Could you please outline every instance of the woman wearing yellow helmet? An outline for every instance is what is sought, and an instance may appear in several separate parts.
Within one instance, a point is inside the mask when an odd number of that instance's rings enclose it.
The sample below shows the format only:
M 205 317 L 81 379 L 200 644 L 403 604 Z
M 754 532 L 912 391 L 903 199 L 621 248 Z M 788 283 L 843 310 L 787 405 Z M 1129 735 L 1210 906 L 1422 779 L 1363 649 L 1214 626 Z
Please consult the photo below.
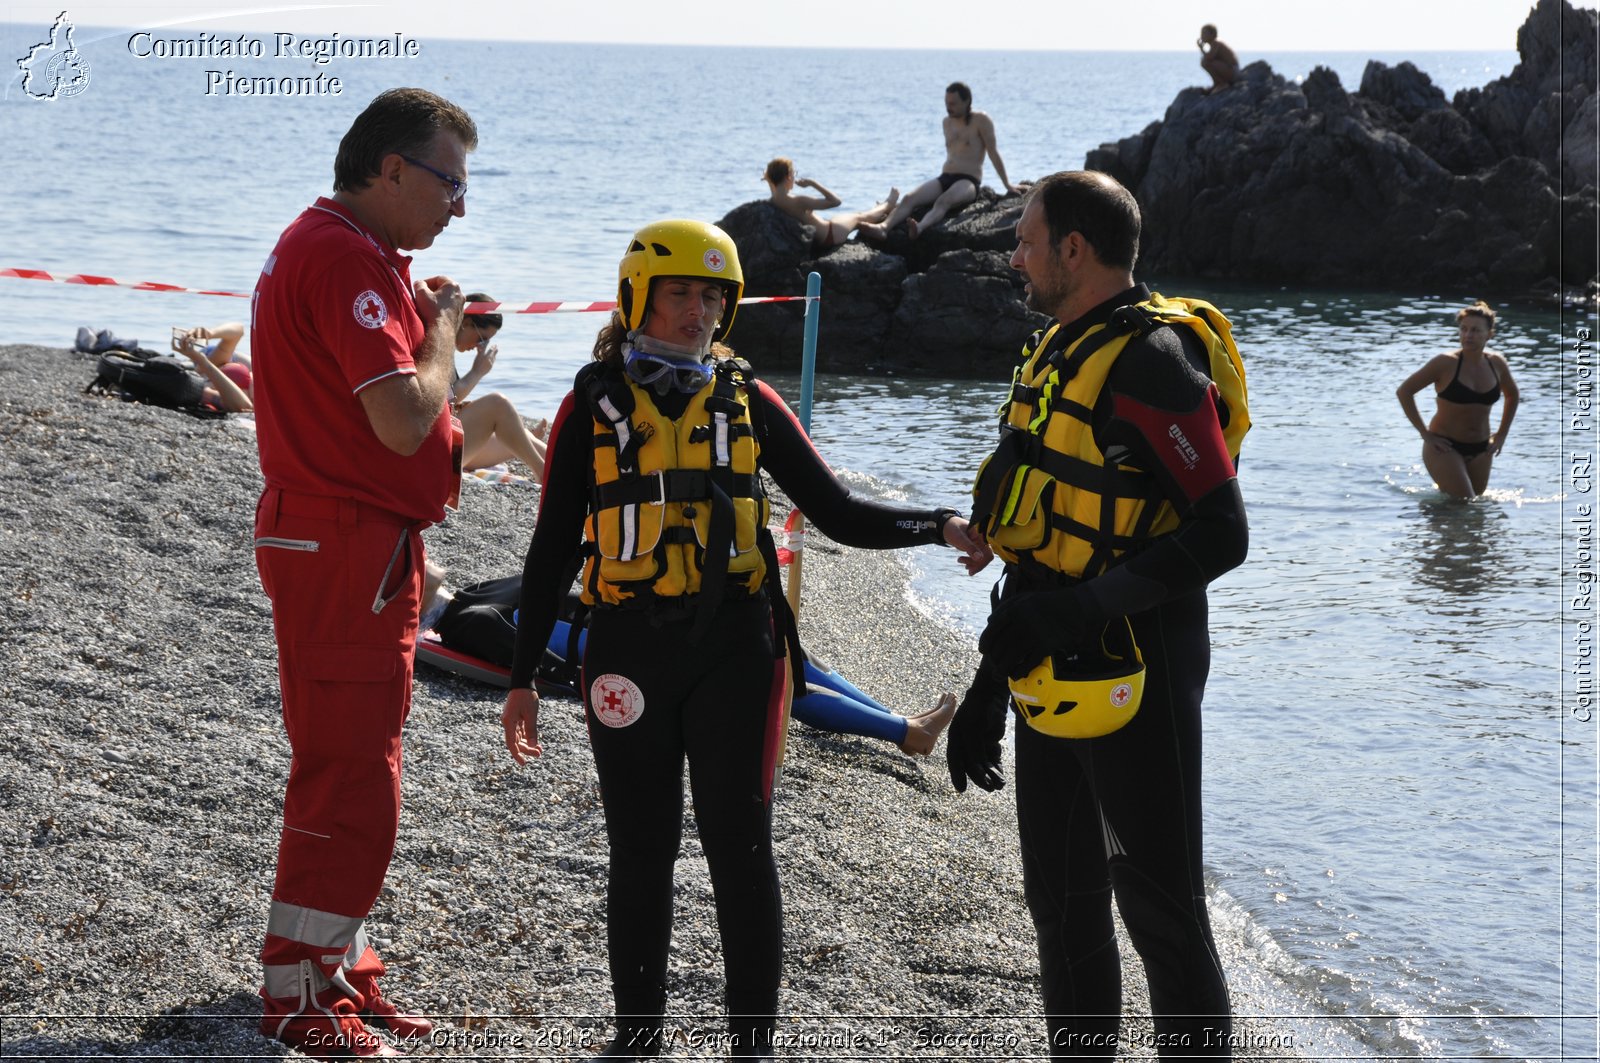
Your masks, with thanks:
M 826 535 L 848 545 L 883 549 L 942 542 L 964 550 L 963 563 L 974 572 L 988 559 L 954 511 L 892 505 L 854 496 L 833 476 L 784 402 L 723 345 L 744 286 L 737 251 L 727 233 L 701 222 L 667 220 L 638 230 L 620 264 L 618 310 L 596 339 L 593 362 L 580 371 L 551 428 L 544 497 L 525 565 L 516 656 L 502 720 L 509 753 L 519 763 L 542 753 L 533 676 L 564 592 L 568 560 L 583 551 L 582 594 L 594 607 L 583 663 L 586 718 L 600 781 L 610 850 L 608 949 L 619 1030 L 607 1057 L 653 1057 L 660 1048 L 672 911 L 672 880 L 682 823 L 682 764 L 688 760 L 695 821 L 712 879 L 727 976 L 726 1007 L 734 1056 L 771 1058 L 782 950 L 781 900 L 771 841 L 770 797 L 784 675 L 798 652 L 784 635 L 793 630 L 776 577 L 762 474 L 768 474 Z

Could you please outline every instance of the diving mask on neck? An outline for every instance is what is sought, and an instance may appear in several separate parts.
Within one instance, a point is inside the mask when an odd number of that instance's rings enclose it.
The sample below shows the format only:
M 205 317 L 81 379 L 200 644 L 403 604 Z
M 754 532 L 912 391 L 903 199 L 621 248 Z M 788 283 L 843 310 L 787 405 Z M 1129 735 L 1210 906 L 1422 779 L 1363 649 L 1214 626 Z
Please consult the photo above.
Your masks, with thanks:
M 673 390 L 690 394 L 698 392 L 711 381 L 714 370 L 709 360 L 709 342 L 704 350 L 697 350 L 645 335 L 639 330 L 634 330 L 622 347 L 625 372 L 631 380 L 643 386 L 649 386 L 661 394 Z

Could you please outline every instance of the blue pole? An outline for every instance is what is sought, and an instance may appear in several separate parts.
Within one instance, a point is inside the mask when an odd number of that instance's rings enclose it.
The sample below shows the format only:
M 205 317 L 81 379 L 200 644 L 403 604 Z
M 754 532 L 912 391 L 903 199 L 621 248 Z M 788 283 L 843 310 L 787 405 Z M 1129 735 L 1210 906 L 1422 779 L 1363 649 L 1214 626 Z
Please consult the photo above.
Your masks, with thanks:
M 810 430 L 820 309 L 821 278 L 819 273 L 813 271 L 808 275 L 806 289 L 807 299 L 804 322 L 802 372 L 799 418 L 803 428 L 809 433 Z
M 807 298 L 804 322 L 801 391 L 800 398 L 799 419 L 803 429 L 809 434 L 811 419 L 820 308 L 821 277 L 819 273 L 811 272 L 807 277 L 806 294 Z M 789 566 L 786 594 L 790 609 L 795 617 L 799 617 L 803 550 L 797 547 Z M 803 533 L 805 524 L 803 515 L 797 511 L 791 515 L 793 523 L 791 534 L 797 537 Z

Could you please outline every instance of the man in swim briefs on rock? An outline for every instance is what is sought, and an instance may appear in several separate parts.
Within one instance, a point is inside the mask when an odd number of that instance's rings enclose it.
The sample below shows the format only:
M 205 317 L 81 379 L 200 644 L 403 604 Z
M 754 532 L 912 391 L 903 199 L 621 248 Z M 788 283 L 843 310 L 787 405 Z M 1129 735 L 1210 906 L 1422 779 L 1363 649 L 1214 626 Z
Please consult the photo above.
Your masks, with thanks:
M 882 241 L 900 224 L 905 223 L 911 238 L 939 223 L 948 213 L 973 201 L 978 193 L 985 154 L 992 160 L 997 174 L 1007 193 L 1020 193 L 1021 189 L 1011 184 L 997 148 L 993 120 L 984 112 L 973 110 L 971 89 L 959 80 L 948 86 L 945 93 L 946 116 L 942 124 L 948 154 L 940 176 L 924 183 L 900 198 L 894 209 L 881 224 L 861 224 L 858 231 L 865 236 Z M 929 208 L 920 221 L 911 217 L 912 212 L 923 207 Z

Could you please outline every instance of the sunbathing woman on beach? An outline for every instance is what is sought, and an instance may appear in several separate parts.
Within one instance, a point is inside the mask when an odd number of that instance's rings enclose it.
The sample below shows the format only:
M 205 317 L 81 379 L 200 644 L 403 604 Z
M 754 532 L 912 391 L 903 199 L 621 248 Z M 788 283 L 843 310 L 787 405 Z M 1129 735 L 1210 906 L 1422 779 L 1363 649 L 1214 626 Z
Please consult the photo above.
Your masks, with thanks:
M 504 323 L 499 313 L 464 314 L 456 338 L 456 351 L 477 350 L 473 365 L 465 375 L 458 375 L 452 383 L 452 406 L 464 432 L 463 470 L 470 471 L 498 464 L 514 457 L 526 464 L 536 478 L 543 476 L 545 445 L 527 426 L 509 399 L 497 392 L 472 400 L 467 397 L 494 366 L 498 351 L 490 342 Z M 486 294 L 473 293 L 466 296 L 466 303 L 493 302 Z
M 463 472 L 468 472 L 502 463 L 514 457 L 526 464 L 535 478 L 543 478 L 545 445 L 540 437 L 549 429 L 542 420 L 531 431 L 509 399 L 498 391 L 474 400 L 467 397 L 493 368 L 499 350 L 490 342 L 502 327 L 503 317 L 499 313 L 464 314 L 456 336 L 455 351 L 477 350 L 471 367 L 465 375 L 455 374 L 451 386 L 451 408 L 463 431 Z M 445 584 L 446 569 L 430 558 L 426 564 L 419 631 L 429 631 L 454 594 Z M 469 294 L 464 298 L 467 304 L 495 302 L 482 292 Z
M 185 339 L 192 341 L 195 347 L 201 350 L 214 365 L 221 366 L 234 362 L 250 366 L 249 356 L 237 348 L 243 339 L 246 326 L 241 322 L 230 322 L 208 327 L 197 327 L 175 333 L 175 341 Z
M 813 179 L 796 177 L 792 160 L 779 156 L 768 164 L 763 178 L 769 185 L 771 202 L 785 213 L 795 218 L 811 230 L 812 250 L 819 253 L 845 242 L 859 225 L 881 223 L 889 215 L 899 198 L 899 190 L 892 187 L 886 200 L 864 212 L 842 212 L 830 217 L 819 216 L 814 212 L 819 209 L 830 209 L 841 205 L 842 199 Z M 796 186 L 814 189 L 821 195 L 813 196 L 792 194 Z
M 1519 393 L 1504 356 L 1485 347 L 1494 333 L 1496 312 L 1481 301 L 1456 313 L 1461 345 L 1456 351 L 1438 355 L 1400 384 L 1396 393 L 1405 415 L 1424 438 L 1423 461 L 1439 489 L 1457 498 L 1470 499 L 1486 490 L 1494 457 L 1501 452 L 1519 402 Z M 1416 394 L 1431 383 L 1436 391 L 1437 411 L 1425 429 L 1416 402 Z M 1503 394 L 1505 399 L 1498 432 L 1490 433 L 1489 409 Z
M 174 330 L 172 345 L 173 350 L 188 357 L 208 383 L 200 401 L 213 409 L 231 412 L 254 412 L 251 396 L 252 378 L 248 359 L 235 351 L 244 334 L 244 326 L 239 322 L 210 327 L 197 327 L 184 331 Z

